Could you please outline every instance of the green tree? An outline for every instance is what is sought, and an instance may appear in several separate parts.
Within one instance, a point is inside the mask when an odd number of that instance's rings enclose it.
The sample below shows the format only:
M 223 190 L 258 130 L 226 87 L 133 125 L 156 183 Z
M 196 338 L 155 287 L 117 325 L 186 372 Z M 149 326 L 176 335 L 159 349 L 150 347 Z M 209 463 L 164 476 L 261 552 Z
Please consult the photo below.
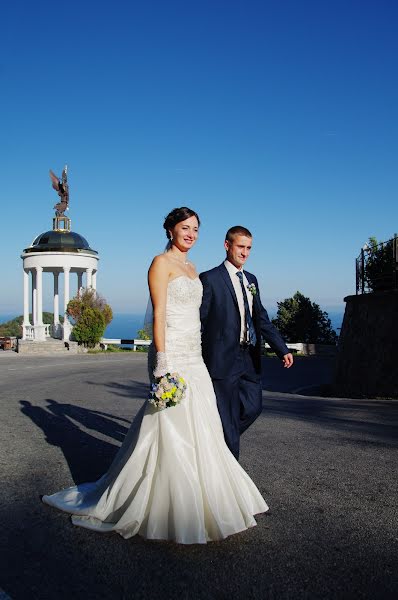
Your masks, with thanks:
M 393 239 L 383 243 L 379 243 L 375 237 L 370 237 L 365 252 L 365 258 L 364 277 L 368 288 L 372 291 L 389 289 L 393 287 L 394 279 L 395 260 L 394 253 L 394 244 Z
M 301 342 L 310 343 L 335 344 L 337 339 L 337 335 L 331 326 L 331 322 L 328 316 L 327 312 L 322 311 L 318 304 L 311 302 L 310 298 L 305 297 L 301 292 L 297 291 L 294 296 L 277 303 L 278 307 L 277 315 L 273 322 L 286 340 L 293 343 Z
M 75 340 L 89 347 L 94 347 L 100 340 L 103 336 L 106 325 L 104 316 L 98 308 L 94 308 L 86 307 L 79 317 L 79 318 L 73 328 L 73 333 Z

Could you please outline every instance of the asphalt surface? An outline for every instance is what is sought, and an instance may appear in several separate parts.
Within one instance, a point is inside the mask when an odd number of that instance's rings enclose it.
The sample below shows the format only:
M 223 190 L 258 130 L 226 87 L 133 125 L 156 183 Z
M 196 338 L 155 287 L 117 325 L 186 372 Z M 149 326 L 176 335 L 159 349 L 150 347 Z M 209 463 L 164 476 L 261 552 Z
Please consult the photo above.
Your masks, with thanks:
M 335 399 L 301 395 L 290 392 L 328 382 L 334 367 L 330 359 L 301 358 L 290 372 L 282 369 L 276 359 L 265 360 L 263 413 L 242 438 L 241 463 L 254 480 L 271 508 L 269 514 L 257 516 L 258 526 L 221 542 L 183 547 L 170 542 L 149 542 L 138 537 L 126 541 L 116 534 L 103 535 L 72 526 L 69 516 L 41 503 L 39 496 L 82 481 L 95 480 L 106 470 L 147 392 L 145 355 L 139 353 L 41 358 L 0 353 L 0 478 L 0 588 L 13 599 L 115 598 L 226 599 L 398 598 L 398 401 Z

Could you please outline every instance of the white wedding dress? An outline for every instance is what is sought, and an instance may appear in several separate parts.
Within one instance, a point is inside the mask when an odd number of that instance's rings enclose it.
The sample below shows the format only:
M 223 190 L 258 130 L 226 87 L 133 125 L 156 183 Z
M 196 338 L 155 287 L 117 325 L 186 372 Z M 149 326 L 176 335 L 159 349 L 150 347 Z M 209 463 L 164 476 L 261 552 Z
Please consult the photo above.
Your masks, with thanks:
M 187 392 L 181 404 L 159 411 L 146 401 L 135 418 L 127 435 L 108 472 L 97 481 L 72 487 L 42 498 L 44 502 L 73 515 L 73 524 L 101 532 L 116 531 L 125 538 L 138 534 L 149 539 L 173 540 L 182 544 L 204 543 L 223 538 L 256 525 L 253 515 L 267 511 L 268 507 L 257 488 L 226 446 L 212 383 L 201 355 L 200 322 L 199 311 L 202 295 L 202 285 L 199 278 L 181 276 L 169 282 L 166 315 L 166 352 L 170 369 L 182 375 L 187 383 Z

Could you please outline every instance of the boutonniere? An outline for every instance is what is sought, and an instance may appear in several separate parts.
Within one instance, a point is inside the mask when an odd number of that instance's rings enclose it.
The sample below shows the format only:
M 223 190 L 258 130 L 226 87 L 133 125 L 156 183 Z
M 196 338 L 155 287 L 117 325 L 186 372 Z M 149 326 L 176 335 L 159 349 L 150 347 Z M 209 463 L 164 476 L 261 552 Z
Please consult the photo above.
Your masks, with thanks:
M 247 285 L 247 289 L 249 290 L 252 295 L 253 296 L 255 296 L 257 293 L 257 291 L 256 287 L 254 283 L 251 283 Z

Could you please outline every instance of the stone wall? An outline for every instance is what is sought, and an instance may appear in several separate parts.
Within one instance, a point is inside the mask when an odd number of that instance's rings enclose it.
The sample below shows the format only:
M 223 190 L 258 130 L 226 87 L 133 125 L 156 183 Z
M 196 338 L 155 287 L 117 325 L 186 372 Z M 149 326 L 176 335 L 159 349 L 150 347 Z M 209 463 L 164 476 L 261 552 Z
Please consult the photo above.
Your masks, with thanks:
M 17 352 L 22 354 L 45 355 L 61 354 L 66 355 L 78 354 L 87 352 L 87 348 L 78 345 L 77 341 L 70 341 L 66 342 L 61 340 L 57 340 L 49 337 L 46 341 L 35 341 L 18 339 Z
M 340 394 L 349 396 L 388 397 L 398 397 L 398 291 L 389 291 L 345 297 L 346 307 L 339 341 L 335 385 L 336 391 Z

